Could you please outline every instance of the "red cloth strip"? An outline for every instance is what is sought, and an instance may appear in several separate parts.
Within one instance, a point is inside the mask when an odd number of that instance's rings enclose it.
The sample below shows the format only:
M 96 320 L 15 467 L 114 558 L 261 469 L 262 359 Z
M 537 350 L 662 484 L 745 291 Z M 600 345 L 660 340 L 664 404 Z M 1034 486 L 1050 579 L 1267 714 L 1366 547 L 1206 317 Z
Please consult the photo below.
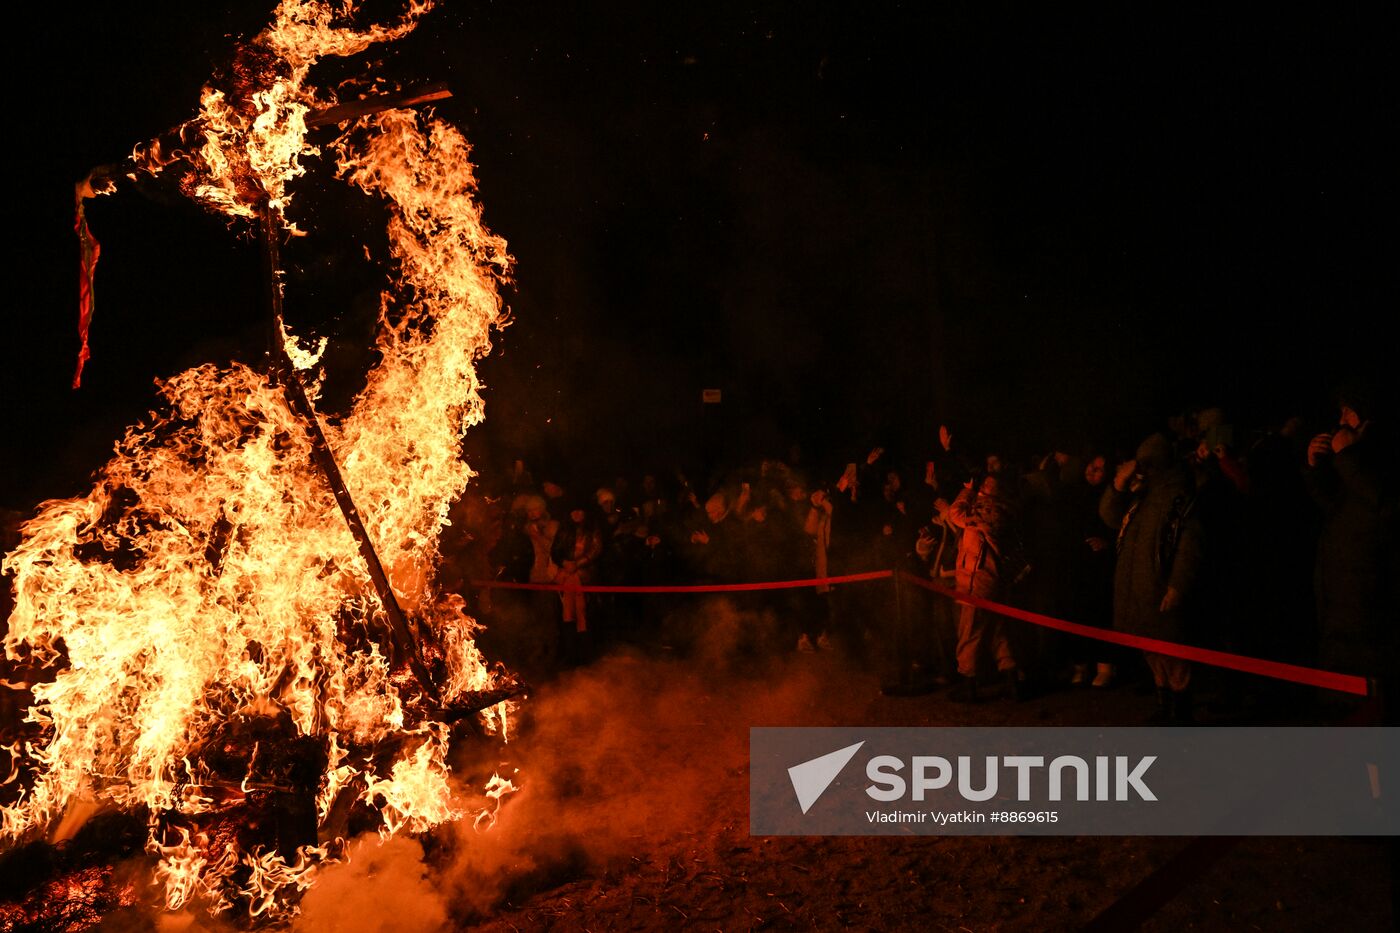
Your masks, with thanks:
M 1285 663 L 1254 658 L 1104 629 L 1053 618 L 969 595 L 931 582 L 901 570 L 900 578 L 928 590 L 951 598 L 958 602 L 1030 623 L 1106 642 L 1215 666 L 1360 696 L 1369 696 L 1368 681 L 1363 677 L 1319 670 Z
M 89 229 L 85 216 L 83 196 L 80 192 L 77 197 L 76 215 L 74 227 L 79 239 L 80 249 L 79 284 L 79 325 L 80 347 L 72 388 L 80 388 L 84 366 L 90 357 L 89 334 L 95 302 L 94 291 L 94 277 L 101 250 L 100 245 Z
M 662 586 L 589 585 L 567 587 L 570 592 L 597 593 L 634 593 L 638 594 L 675 593 L 710 593 L 789 589 L 825 585 L 859 582 L 892 578 L 893 571 L 881 570 L 856 574 L 797 580 L 757 583 Z M 471 581 L 472 587 L 521 590 L 562 592 L 566 587 L 560 584 L 517 583 L 500 581 Z

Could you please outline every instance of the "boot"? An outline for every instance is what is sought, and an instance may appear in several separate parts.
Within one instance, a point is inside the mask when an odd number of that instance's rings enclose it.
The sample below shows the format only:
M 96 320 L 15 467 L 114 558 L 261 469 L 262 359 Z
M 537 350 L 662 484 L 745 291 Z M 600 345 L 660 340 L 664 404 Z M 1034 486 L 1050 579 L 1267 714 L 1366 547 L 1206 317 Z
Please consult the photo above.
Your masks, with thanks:
M 950 693 L 950 698 L 956 703 L 978 703 L 976 688 L 976 677 L 959 674 Z
M 1074 686 L 1082 686 L 1088 678 L 1088 664 L 1075 664 L 1070 682 Z
M 1096 669 L 1096 673 L 1091 683 L 1092 687 L 1101 688 L 1111 686 L 1115 672 L 1113 664 L 1102 663 L 1098 663 Z

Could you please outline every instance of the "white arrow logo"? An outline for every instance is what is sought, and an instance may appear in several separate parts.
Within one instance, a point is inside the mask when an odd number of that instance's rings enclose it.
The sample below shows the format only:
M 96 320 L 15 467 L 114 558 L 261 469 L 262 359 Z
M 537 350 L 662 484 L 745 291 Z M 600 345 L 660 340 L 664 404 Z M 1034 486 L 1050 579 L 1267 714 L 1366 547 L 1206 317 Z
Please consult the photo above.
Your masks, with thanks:
M 861 741 L 855 744 L 790 767 L 788 772 L 799 802 L 804 815 L 826 790 L 865 742 Z

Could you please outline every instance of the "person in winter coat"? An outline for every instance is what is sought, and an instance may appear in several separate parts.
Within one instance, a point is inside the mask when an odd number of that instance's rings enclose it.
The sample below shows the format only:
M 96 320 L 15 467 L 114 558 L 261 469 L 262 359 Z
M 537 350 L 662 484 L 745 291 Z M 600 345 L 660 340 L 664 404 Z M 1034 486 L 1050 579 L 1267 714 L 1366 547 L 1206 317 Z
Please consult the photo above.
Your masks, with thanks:
M 988 475 L 977 485 L 969 481 L 949 508 L 946 517 L 949 524 L 961 530 L 956 565 L 955 579 L 958 590 L 984 599 L 994 599 L 997 595 L 1014 515 L 1011 499 L 1003 492 L 997 475 Z M 958 621 L 956 656 L 959 679 L 954 698 L 964 701 L 975 700 L 979 653 L 985 641 L 995 657 L 998 670 L 1006 680 L 1008 696 L 1019 700 L 1019 690 L 1015 660 L 1002 617 L 962 604 Z
M 579 588 L 591 582 L 595 565 L 603 550 L 603 540 L 599 522 L 580 501 L 570 505 L 566 521 L 559 523 L 551 540 L 550 557 L 556 568 L 555 581 L 564 587 L 560 595 L 563 622 L 579 636 L 588 631 L 587 598 Z
M 1189 635 L 1189 604 L 1198 579 L 1202 553 L 1200 524 L 1193 511 L 1195 488 L 1181 465 L 1173 461 L 1170 444 L 1164 435 L 1154 434 L 1139 445 L 1136 457 L 1121 464 L 1100 502 L 1100 515 L 1109 528 L 1119 528 L 1114 580 L 1113 619 L 1116 630 L 1167 641 L 1181 642 Z M 1158 691 L 1160 709 L 1154 721 L 1184 723 L 1191 721 L 1189 663 L 1173 656 L 1144 651 Z
M 1381 678 L 1393 686 L 1400 653 L 1400 506 L 1397 502 L 1397 476 L 1400 470 L 1392 438 L 1385 436 L 1383 423 L 1373 423 L 1372 402 L 1367 391 L 1351 386 L 1340 394 L 1340 422 L 1332 432 L 1314 436 L 1308 449 L 1305 476 L 1312 495 L 1321 508 L 1323 523 L 1317 551 L 1314 582 L 1321 639 L 1319 656 L 1325 668 Z
M 805 539 L 804 550 L 809 559 L 803 562 L 805 572 L 816 579 L 830 576 L 829 554 L 834 507 L 826 489 L 819 489 L 811 491 L 801 530 Z M 812 595 L 802 600 L 797 615 L 799 626 L 798 652 L 810 653 L 818 649 L 831 650 L 832 643 L 827 632 L 831 615 L 831 587 L 823 582 L 812 589 L 800 591 Z M 794 487 L 792 495 L 806 493 L 804 488 Z M 794 507 L 801 512 L 801 504 L 795 501 Z
M 1111 627 L 1115 556 L 1110 531 L 1100 516 L 1100 500 L 1107 485 L 1107 459 L 1100 454 L 1088 458 L 1083 473 L 1083 481 L 1074 485 L 1070 492 L 1070 503 L 1076 534 L 1069 553 L 1068 589 L 1070 605 L 1067 617 L 1078 622 L 1105 629 Z M 1118 653 L 1115 646 L 1087 639 L 1078 639 L 1075 649 L 1079 661 L 1075 664 L 1071 683 L 1076 685 L 1088 682 L 1094 687 L 1108 687 L 1113 681 Z

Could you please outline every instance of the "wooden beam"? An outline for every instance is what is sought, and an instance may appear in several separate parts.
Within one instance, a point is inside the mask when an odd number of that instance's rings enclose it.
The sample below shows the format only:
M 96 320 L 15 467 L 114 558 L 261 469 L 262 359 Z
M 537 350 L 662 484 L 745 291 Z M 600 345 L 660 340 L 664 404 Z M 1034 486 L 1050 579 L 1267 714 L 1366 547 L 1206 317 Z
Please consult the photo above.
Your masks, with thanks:
M 358 117 L 393 109 L 401 109 L 453 97 L 445 82 L 434 82 L 413 87 L 389 94 L 377 95 L 354 101 L 340 104 L 309 114 L 306 119 L 306 126 L 313 128 L 343 122 Z

